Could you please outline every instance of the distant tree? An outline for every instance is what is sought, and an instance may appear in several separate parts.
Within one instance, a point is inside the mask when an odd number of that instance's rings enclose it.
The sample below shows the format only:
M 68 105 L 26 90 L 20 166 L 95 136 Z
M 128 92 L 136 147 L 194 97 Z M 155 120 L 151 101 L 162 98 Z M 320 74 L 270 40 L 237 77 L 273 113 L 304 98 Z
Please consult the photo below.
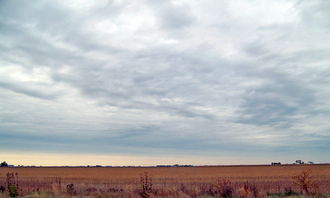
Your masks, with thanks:
M 8 167 L 8 163 L 4 161 L 0 164 L 0 167 Z

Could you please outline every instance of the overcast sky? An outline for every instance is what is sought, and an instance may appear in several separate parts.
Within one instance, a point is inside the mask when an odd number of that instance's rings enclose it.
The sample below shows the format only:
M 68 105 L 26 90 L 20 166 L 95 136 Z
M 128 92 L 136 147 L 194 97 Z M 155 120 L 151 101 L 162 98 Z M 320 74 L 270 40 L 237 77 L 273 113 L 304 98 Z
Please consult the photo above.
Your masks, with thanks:
M 269 163 L 273 161 L 292 162 L 297 159 L 330 163 L 330 1 L 324 0 L 303 1 L 287 0 L 268 1 L 246 0 L 157 0 L 42 1 L 17 1 L 1 0 L 0 8 L 0 159 L 14 163 L 33 164 L 89 164 L 136 164 L 183 163 L 202 164 Z M 41 160 L 42 156 L 48 156 L 47 161 Z

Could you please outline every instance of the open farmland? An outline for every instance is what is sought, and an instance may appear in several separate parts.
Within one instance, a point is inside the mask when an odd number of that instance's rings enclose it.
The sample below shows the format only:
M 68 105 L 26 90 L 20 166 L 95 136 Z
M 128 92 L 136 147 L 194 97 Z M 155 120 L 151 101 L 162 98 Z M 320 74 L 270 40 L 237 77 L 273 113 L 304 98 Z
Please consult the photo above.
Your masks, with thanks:
M 143 167 L 125 168 L 113 167 L 109 168 L 103 167 L 75 168 L 77 167 L 48 167 L 28 168 L 24 167 L 6 168 L 0 168 L 0 185 L 5 186 L 7 178 L 6 174 L 10 172 L 17 173 L 18 190 L 20 195 L 24 196 L 33 193 L 39 193 L 44 196 L 51 197 L 65 196 L 88 197 L 141 197 L 143 192 L 154 197 L 221 197 L 221 193 L 225 188 L 232 189 L 232 194 L 241 197 L 252 197 L 256 196 L 265 197 L 267 194 L 302 193 L 303 189 L 298 185 L 294 183 L 293 176 L 300 174 L 306 170 L 311 178 L 312 183 L 308 187 L 311 194 L 325 194 L 330 192 L 330 164 L 320 164 L 318 165 L 292 165 L 270 166 L 263 165 L 247 166 L 213 166 L 191 167 Z

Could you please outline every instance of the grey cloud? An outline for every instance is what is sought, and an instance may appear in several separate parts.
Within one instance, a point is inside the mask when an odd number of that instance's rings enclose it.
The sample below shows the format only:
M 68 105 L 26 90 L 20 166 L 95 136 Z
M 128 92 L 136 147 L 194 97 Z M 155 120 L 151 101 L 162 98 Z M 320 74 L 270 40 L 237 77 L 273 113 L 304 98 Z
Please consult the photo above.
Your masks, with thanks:
M 301 8 L 299 13 L 302 19 L 303 23 L 304 23 L 313 27 L 317 26 L 321 27 L 330 28 L 330 24 L 329 20 L 323 20 L 330 17 L 329 11 L 330 7 L 330 1 L 318 0 L 316 1 L 302 1 L 297 4 L 297 8 Z
M 171 1 L 154 1 L 150 0 L 148 1 L 154 10 L 155 14 L 158 15 L 160 21 L 162 26 L 166 29 L 178 29 L 186 27 L 191 25 L 194 21 L 195 20 L 188 6 L 186 5 L 176 5 Z
M 107 44 L 100 43 L 94 40 L 92 35 L 84 31 L 84 23 L 81 23 L 89 17 L 88 15 L 84 16 L 78 16 L 56 3 L 43 2 L 34 7 L 28 3 L 26 7 L 31 9 L 24 9 L 27 11 L 20 11 L 24 6 L 14 9 L 18 6 L 14 3 L 5 2 L 1 9 L 7 10 L 11 10 L 9 15 L 4 11 L 0 16 L 5 21 L 0 24 L 5 30 L 0 32 L 10 41 L 11 51 L 15 50 L 21 53 L 26 53 L 31 59 L 35 58 L 34 62 L 38 62 L 42 65 L 48 66 L 53 65 L 58 66 L 57 62 L 65 62 L 69 64 L 75 63 L 82 58 L 81 52 L 100 51 L 104 53 L 116 53 L 120 51 L 120 49 L 112 47 Z M 61 41 L 64 43 L 75 46 L 80 51 L 72 52 L 64 48 L 55 46 L 45 38 L 40 38 L 40 36 L 29 30 L 34 29 L 55 41 Z M 57 59 L 52 58 L 57 56 Z M 12 39 L 14 36 L 15 40 Z
M 308 7 L 296 5 L 305 20 L 295 26 L 271 24 L 265 27 L 257 21 L 251 24 L 244 21 L 233 21 L 227 6 L 215 8 L 210 11 L 206 5 L 197 3 L 178 5 L 171 1 L 141 1 L 137 3 L 117 4 L 113 1 L 89 9 L 85 12 L 76 12 L 61 4 L 40 1 L 35 5 L 24 2 L 24 10 L 13 1 L 3 1 L 0 14 L 2 20 L 0 34 L 4 41 L 0 43 L 2 64 L 13 64 L 28 69 L 41 67 L 49 69 L 50 84 L 19 83 L 5 79 L 1 80 L 0 87 L 5 91 L 0 95 L 8 95 L 14 99 L 2 98 L 3 108 L 0 113 L 1 121 L 9 129 L 3 129 L 1 135 L 10 142 L 21 141 L 25 138 L 30 140 L 25 143 L 26 148 L 36 142 L 47 142 L 55 147 L 57 141 L 67 149 L 80 150 L 84 148 L 89 149 L 132 153 L 136 151 L 146 152 L 152 148 L 161 152 L 189 152 L 199 150 L 203 153 L 212 152 L 217 153 L 217 149 L 235 152 L 248 146 L 251 151 L 257 151 L 261 147 L 269 150 L 281 150 L 277 144 L 270 144 L 275 136 L 277 142 L 286 142 L 286 137 L 292 137 L 297 131 L 297 124 L 304 122 L 306 126 L 313 128 L 315 142 L 322 141 L 320 129 L 306 119 L 318 115 L 318 121 L 322 123 L 329 118 L 329 104 L 324 100 L 330 97 L 329 90 L 328 54 L 329 50 L 324 43 L 327 38 L 319 38 L 319 33 L 307 29 L 315 25 L 308 23 L 308 13 L 302 10 Z M 129 18 L 125 18 L 128 10 L 139 10 L 141 7 L 153 9 L 150 17 L 156 17 L 159 23 L 154 27 L 139 27 L 131 30 L 129 25 L 119 23 L 133 22 Z M 100 20 L 111 22 L 132 34 L 122 35 L 116 32 L 98 34 L 96 29 L 87 30 L 85 25 Z M 211 22 L 193 14 L 206 14 L 218 16 L 219 12 L 227 14 L 230 21 Z M 9 91 L 47 100 L 38 102 L 22 97 L 18 99 Z M 303 138 L 312 138 L 307 133 L 302 136 L 291 149 L 297 148 L 304 143 Z M 15 116 L 10 109 L 18 109 L 25 113 Z M 247 28 L 260 38 L 242 33 Z M 5 134 L 5 130 L 17 133 L 15 137 Z M 325 20 L 316 25 L 327 28 Z M 64 91 L 58 93 L 55 87 L 60 85 Z M 184 32 L 185 37 L 176 37 L 180 32 Z M 126 44 L 117 43 L 117 38 Z M 288 136 L 276 136 L 284 133 Z M 7 73 L 1 70 L 3 76 Z M 215 27 L 229 27 L 220 29 Z M 153 38 L 154 34 L 160 38 Z
M 108 67 L 109 64 L 103 63 L 91 71 L 89 65 L 84 66 L 77 70 L 75 74 L 67 74 L 53 73 L 53 78 L 59 81 L 67 82 L 75 87 L 79 87 L 83 94 L 88 97 L 100 99 L 101 104 L 107 104 L 124 108 L 133 108 L 158 110 L 163 112 L 167 112 L 174 115 L 178 113 L 190 117 L 200 116 L 210 118 L 213 116 L 191 110 L 193 106 L 204 106 L 198 102 L 194 104 L 186 101 L 182 104 L 172 104 L 162 101 L 163 98 L 181 97 L 184 98 L 192 97 L 188 100 L 195 100 L 195 94 L 204 90 L 199 87 L 203 77 L 201 70 L 194 71 L 199 67 L 207 68 L 203 65 L 208 61 L 192 58 L 194 54 L 173 53 L 167 49 L 160 48 L 160 49 L 155 48 L 149 52 L 130 52 L 137 55 L 132 57 L 128 56 L 129 62 L 124 62 L 118 67 Z M 148 100 L 144 101 L 137 98 L 144 98 L 142 97 L 154 99 L 159 105 L 151 104 Z M 147 61 L 142 57 L 148 57 Z M 202 94 L 197 97 L 203 97 Z M 125 56 L 125 54 L 120 55 Z
M 7 89 L 17 93 L 23 94 L 29 96 L 38 98 L 43 99 L 55 99 L 57 95 L 58 94 L 48 93 L 45 91 L 40 91 L 40 89 L 36 88 L 25 87 L 24 85 L 20 84 L 16 84 L 5 82 L 1 82 L 0 80 L 0 88 Z M 44 87 L 44 89 L 47 89 L 47 87 Z
M 241 105 L 240 110 L 243 116 L 239 121 L 240 122 L 260 125 L 281 126 L 289 127 L 295 121 L 295 117 L 302 114 L 306 114 L 308 109 L 314 107 L 316 90 L 308 87 L 308 82 L 304 82 L 304 75 L 296 76 L 282 72 L 279 72 L 278 69 L 272 68 L 269 69 L 253 70 L 249 72 L 248 79 L 252 77 L 261 79 L 265 81 L 263 84 L 246 90 L 246 94 L 243 98 L 243 102 Z
M 243 47 L 243 50 L 248 54 L 255 57 L 261 56 L 266 54 L 270 52 L 269 51 L 263 47 L 262 43 L 258 42 L 252 42 L 248 44 Z

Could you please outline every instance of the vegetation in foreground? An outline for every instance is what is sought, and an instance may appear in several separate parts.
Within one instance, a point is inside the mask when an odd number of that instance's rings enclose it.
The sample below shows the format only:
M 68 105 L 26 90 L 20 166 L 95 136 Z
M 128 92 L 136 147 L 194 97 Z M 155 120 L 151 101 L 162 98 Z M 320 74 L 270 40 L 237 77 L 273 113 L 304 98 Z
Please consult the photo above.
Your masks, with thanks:
M 108 197 L 119 198 L 130 197 L 134 198 L 140 197 L 144 198 L 153 197 L 191 197 L 210 198 L 214 197 L 233 198 L 245 198 L 262 197 L 277 198 L 288 197 L 297 198 L 316 197 L 323 198 L 330 197 L 329 191 L 330 185 L 329 177 L 315 177 L 310 170 L 304 170 L 294 175 L 287 177 L 262 177 L 258 176 L 241 178 L 233 177 L 218 177 L 213 180 L 204 175 L 200 177 L 198 175 L 193 178 L 188 176 L 180 176 L 177 178 L 184 177 L 184 180 L 179 180 L 169 177 L 153 177 L 151 173 L 146 172 L 134 179 L 130 178 L 126 178 L 122 175 L 115 180 L 105 180 L 101 179 L 84 177 L 90 169 L 84 169 L 86 174 L 83 171 L 79 177 L 53 177 L 54 173 L 50 168 L 48 177 L 31 177 L 25 176 L 21 177 L 17 172 L 7 172 L 2 181 L 0 175 L 0 198 L 16 197 L 20 198 L 104 198 Z M 126 169 L 127 173 L 131 169 Z M 11 171 L 16 169 L 7 169 Z M 140 169 L 134 169 L 135 171 Z

